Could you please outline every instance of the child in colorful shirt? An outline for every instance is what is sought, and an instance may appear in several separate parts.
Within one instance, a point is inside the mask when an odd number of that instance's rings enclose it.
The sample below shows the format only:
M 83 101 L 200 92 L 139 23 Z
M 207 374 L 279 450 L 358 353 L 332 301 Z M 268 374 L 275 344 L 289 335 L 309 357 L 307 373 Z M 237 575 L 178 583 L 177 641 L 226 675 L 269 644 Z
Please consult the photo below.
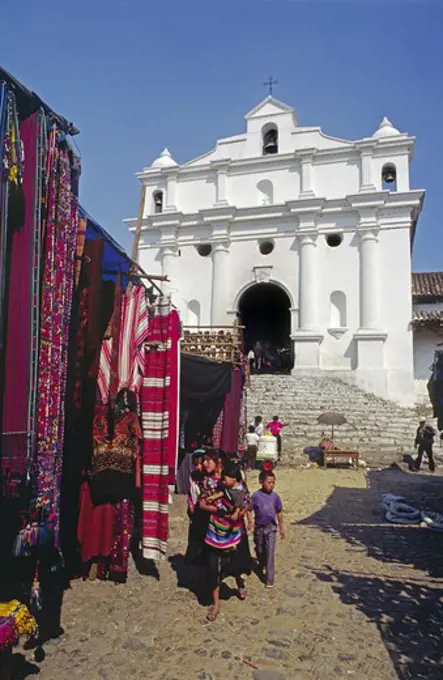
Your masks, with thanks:
M 217 618 L 220 610 L 220 588 L 221 582 L 225 576 L 231 575 L 236 578 L 240 599 L 245 599 L 247 595 L 247 589 L 242 575 L 250 572 L 250 557 L 244 520 L 249 504 L 249 494 L 242 480 L 240 466 L 227 464 L 223 476 L 223 487 L 205 500 L 200 501 L 200 507 L 210 513 L 209 521 L 205 539 L 208 550 L 209 573 L 213 600 L 213 605 L 210 609 L 207 616 L 208 620 L 213 621 Z

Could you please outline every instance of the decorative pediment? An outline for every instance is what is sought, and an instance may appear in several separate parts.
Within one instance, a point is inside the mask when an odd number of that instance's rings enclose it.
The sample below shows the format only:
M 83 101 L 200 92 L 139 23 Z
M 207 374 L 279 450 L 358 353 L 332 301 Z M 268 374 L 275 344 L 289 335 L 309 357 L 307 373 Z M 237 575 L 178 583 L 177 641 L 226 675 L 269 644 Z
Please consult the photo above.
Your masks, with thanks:
M 261 265 L 253 267 L 255 282 L 258 283 L 269 282 L 272 274 L 272 266 Z
M 296 114 L 293 108 L 269 95 L 251 110 L 245 116 L 246 120 L 250 120 L 254 118 L 267 117 L 287 113 L 291 113 Z

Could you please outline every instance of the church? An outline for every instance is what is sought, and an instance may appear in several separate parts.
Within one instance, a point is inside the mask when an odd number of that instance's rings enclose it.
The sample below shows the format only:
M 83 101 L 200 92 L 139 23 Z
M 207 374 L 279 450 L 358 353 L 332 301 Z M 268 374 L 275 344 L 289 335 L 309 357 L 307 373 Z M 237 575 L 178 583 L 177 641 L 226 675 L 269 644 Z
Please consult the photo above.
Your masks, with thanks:
M 167 148 L 137 176 L 146 189 L 138 257 L 141 266 L 150 273 L 168 276 L 168 291 L 180 311 L 184 326 L 229 326 L 238 320 L 245 328 L 246 349 L 258 342 L 279 352 L 293 374 L 327 372 L 372 393 L 409 406 L 425 398 L 425 382 L 439 335 L 442 297 L 441 280 L 430 275 L 415 275 L 414 292 L 411 268 L 411 254 L 425 192 L 410 187 L 409 170 L 416 139 L 398 129 L 386 118 L 362 140 L 346 140 L 327 135 L 320 127 L 300 125 L 293 108 L 270 95 L 245 115 L 244 132 L 218 140 L 212 150 L 179 166 Z M 413 312 L 414 297 L 426 287 L 426 294 L 417 296 L 418 312 Z M 134 230 L 136 219 L 128 219 L 129 228 Z M 432 317 L 433 329 L 427 322 Z

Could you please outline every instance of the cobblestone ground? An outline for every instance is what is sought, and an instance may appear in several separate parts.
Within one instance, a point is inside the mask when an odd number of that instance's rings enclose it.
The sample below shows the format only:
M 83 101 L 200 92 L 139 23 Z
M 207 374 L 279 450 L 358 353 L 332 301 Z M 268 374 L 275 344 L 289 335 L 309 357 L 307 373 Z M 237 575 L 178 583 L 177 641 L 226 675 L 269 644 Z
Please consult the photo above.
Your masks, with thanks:
M 287 540 L 278 544 L 276 588 L 268 592 L 254 575 L 249 580 L 249 597 L 241 603 L 227 586 L 221 615 L 215 623 L 205 622 L 205 610 L 191 590 L 192 583 L 183 566 L 187 529 L 183 499 L 179 498 L 172 508 L 169 560 L 160 566 L 160 580 L 132 569 L 127 585 L 76 581 L 65 595 L 62 619 L 65 636 L 46 645 L 46 660 L 39 666 L 41 680 L 101 679 L 202 680 L 330 680 L 344 677 L 354 680 L 443 679 L 441 628 L 443 621 L 443 594 L 441 576 L 442 535 L 425 529 L 385 525 L 380 518 L 379 499 L 381 491 L 400 492 L 418 504 L 424 501 L 442 512 L 442 480 L 398 471 L 360 472 L 349 470 L 279 469 L 277 486 L 285 505 Z M 256 487 L 256 475 L 250 481 L 251 491 Z

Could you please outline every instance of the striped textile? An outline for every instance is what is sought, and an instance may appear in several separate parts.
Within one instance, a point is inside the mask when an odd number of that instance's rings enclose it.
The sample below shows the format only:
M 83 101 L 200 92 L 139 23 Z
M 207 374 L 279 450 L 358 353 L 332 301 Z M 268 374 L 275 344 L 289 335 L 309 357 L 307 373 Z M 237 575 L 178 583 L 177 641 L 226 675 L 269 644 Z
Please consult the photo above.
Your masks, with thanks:
M 143 488 L 142 545 L 144 559 L 162 560 L 166 553 L 168 534 L 168 520 L 169 486 L 175 483 L 178 445 L 178 423 L 179 347 L 180 327 L 178 313 L 172 309 L 169 299 L 161 298 L 156 306 L 153 319 L 150 321 L 144 358 L 144 375 L 141 390 L 141 405 L 143 436 Z
M 205 543 L 211 547 L 226 550 L 232 549 L 240 543 L 242 536 L 243 519 L 236 522 L 231 521 L 230 515 L 235 511 L 235 505 L 229 492 L 226 489 L 223 498 L 216 501 L 217 509 L 217 513 L 211 514 L 205 539 Z
M 141 386 L 142 378 L 142 345 L 146 339 L 148 331 L 148 310 L 146 298 L 146 291 L 144 286 L 130 286 L 123 297 L 122 302 L 122 314 L 119 365 L 119 391 L 125 387 L 131 391 L 138 392 Z
M 143 361 L 142 346 L 148 335 L 148 310 L 146 298 L 146 290 L 144 286 L 130 286 L 122 297 L 121 304 L 121 317 L 118 354 L 118 387 L 117 394 L 123 387 L 138 393 L 141 387 L 143 367 Z M 100 356 L 98 379 L 98 387 L 102 403 L 107 404 L 109 400 L 111 372 L 111 360 L 113 344 L 112 336 L 103 340 Z

